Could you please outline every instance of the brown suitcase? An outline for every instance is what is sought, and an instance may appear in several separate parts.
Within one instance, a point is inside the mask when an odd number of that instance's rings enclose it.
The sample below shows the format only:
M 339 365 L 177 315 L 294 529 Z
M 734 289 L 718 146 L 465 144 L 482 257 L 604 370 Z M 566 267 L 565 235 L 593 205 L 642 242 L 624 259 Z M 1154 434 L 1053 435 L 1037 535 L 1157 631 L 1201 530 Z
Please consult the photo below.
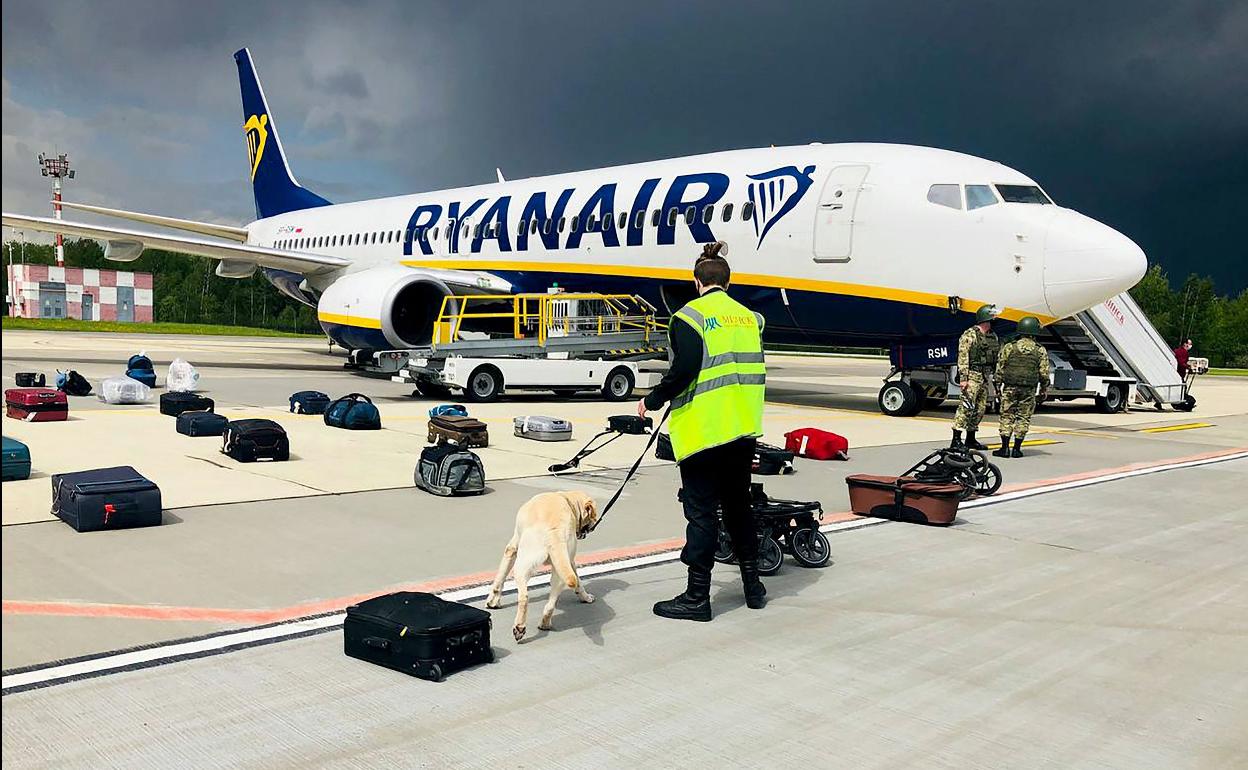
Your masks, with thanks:
M 488 447 L 489 442 L 487 425 L 476 418 L 447 415 L 431 416 L 428 425 L 428 442 L 437 444 L 450 443 L 461 447 L 472 448 Z
M 937 525 L 949 525 L 956 519 L 962 488 L 959 484 L 939 484 L 920 482 L 908 477 L 880 476 L 857 474 L 846 477 L 852 510 L 855 514 L 907 522 Z

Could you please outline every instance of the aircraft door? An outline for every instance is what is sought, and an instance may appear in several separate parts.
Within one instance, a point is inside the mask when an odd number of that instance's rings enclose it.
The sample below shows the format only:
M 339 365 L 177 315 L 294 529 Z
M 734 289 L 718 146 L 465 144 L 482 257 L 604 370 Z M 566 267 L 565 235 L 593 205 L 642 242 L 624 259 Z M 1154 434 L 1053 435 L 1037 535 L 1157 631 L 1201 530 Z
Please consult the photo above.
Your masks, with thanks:
M 816 262 L 842 262 L 850 260 L 852 251 L 854 219 L 861 187 L 870 168 L 865 165 L 845 165 L 836 167 L 830 173 L 824 185 L 816 214 L 813 255 Z

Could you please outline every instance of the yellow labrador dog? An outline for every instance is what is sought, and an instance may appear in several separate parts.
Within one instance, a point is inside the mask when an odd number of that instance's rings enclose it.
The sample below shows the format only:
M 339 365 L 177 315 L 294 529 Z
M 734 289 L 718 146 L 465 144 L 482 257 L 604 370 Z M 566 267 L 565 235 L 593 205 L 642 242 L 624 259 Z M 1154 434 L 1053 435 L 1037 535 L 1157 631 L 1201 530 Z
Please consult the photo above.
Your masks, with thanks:
M 578 577 L 573 563 L 579 534 L 597 522 L 599 514 L 595 501 L 587 494 L 577 491 L 539 493 L 522 506 L 518 512 L 513 537 L 505 548 L 486 606 L 493 609 L 500 607 L 501 592 L 508 573 L 513 570 L 518 594 L 517 614 L 512 633 L 518 642 L 525 636 L 528 604 L 528 581 L 540 567 L 550 563 L 552 570 L 550 596 L 544 608 L 539 629 L 550 630 L 557 598 L 565 587 L 573 589 L 583 603 L 594 602 L 594 597 L 585 590 Z

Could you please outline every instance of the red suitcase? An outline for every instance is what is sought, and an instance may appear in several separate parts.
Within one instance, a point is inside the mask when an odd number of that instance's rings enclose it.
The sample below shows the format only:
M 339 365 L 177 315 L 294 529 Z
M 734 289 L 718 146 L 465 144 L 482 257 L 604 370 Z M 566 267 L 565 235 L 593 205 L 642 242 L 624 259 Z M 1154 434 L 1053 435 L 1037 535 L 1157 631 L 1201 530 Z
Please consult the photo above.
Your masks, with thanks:
M 910 477 L 881 476 L 858 474 L 846 477 L 852 511 L 857 515 L 934 525 L 949 525 L 956 519 L 962 488 L 960 484 L 944 484 L 920 482 Z
M 785 449 L 799 456 L 820 460 L 829 460 L 834 459 L 847 460 L 849 445 L 847 439 L 835 433 L 815 428 L 801 428 L 785 434 L 786 444 Z
M 43 421 L 63 421 L 68 419 L 68 403 L 66 394 L 60 391 L 46 388 L 17 388 L 5 390 L 6 415 L 11 418 L 32 422 Z

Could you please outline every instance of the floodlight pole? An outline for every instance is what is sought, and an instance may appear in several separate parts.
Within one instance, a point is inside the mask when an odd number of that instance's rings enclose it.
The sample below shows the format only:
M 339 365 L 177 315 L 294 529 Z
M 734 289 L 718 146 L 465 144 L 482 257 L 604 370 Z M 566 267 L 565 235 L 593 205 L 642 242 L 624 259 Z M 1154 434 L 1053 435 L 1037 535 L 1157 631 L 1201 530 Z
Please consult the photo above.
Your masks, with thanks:
M 61 154 L 56 157 L 46 156 L 41 153 L 38 157 L 42 175 L 52 177 L 53 207 L 54 218 L 58 220 L 62 219 L 62 179 L 67 177 L 73 179 L 77 173 L 70 169 L 70 165 L 66 154 Z M 64 267 L 64 256 L 63 237 L 62 233 L 56 233 L 56 258 L 58 266 Z

